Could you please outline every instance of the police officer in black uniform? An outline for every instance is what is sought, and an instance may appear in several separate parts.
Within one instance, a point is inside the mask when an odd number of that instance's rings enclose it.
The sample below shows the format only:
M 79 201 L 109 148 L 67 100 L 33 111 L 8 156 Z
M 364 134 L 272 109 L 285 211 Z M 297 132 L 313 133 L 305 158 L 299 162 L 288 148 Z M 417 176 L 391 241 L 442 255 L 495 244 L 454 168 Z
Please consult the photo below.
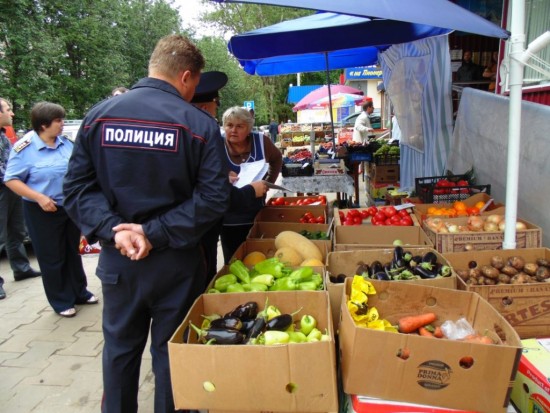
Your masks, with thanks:
M 102 405 L 102 412 L 136 413 L 141 358 L 150 330 L 152 359 L 155 378 L 155 413 L 174 412 L 174 405 L 170 381 L 167 342 L 183 319 L 191 304 L 204 289 L 204 269 L 198 244 L 201 238 L 224 213 L 228 207 L 230 188 L 227 172 L 228 168 L 219 128 L 213 118 L 188 103 L 194 95 L 204 63 L 203 55 L 189 40 L 180 35 L 168 35 L 158 42 L 149 61 L 149 77 L 142 79 L 126 93 L 98 104 L 89 111 L 79 131 L 64 183 L 65 207 L 90 242 L 101 241 L 102 248 L 96 272 L 101 281 L 104 301 L 103 324 L 105 342 L 103 352 L 104 399 Z

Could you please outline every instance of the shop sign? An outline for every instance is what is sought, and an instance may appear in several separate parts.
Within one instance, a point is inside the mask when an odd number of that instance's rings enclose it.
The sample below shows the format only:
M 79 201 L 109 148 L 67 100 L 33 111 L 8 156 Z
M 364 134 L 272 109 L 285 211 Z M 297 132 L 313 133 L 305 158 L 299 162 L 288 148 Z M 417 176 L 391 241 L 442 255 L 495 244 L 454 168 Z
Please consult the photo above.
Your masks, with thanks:
M 375 79 L 382 79 L 382 68 L 375 66 L 367 66 L 363 67 L 347 68 L 345 74 L 347 80 Z

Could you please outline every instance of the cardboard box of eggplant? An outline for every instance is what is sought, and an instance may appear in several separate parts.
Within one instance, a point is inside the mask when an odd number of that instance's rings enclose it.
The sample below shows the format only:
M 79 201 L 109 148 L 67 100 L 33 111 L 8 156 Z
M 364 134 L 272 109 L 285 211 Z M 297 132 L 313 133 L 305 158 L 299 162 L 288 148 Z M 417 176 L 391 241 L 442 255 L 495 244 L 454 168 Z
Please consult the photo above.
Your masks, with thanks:
M 338 393 L 337 389 L 335 344 L 329 300 L 326 292 L 293 292 L 243 293 L 223 294 L 203 294 L 194 303 L 180 326 L 169 341 L 168 346 L 172 385 L 176 409 L 204 409 L 220 411 L 321 412 L 338 412 Z M 328 333 L 332 339 L 325 341 L 271 345 L 206 345 L 198 341 L 198 335 L 190 329 L 190 323 L 201 327 L 203 315 L 218 314 L 223 315 L 248 302 L 256 302 L 260 311 L 264 309 L 267 298 L 269 305 L 275 305 L 284 313 L 293 313 L 300 309 L 293 319 L 298 320 L 306 313 L 315 317 L 319 329 Z
M 371 281 L 376 290 L 376 295 L 369 295 L 368 306 L 376 308 L 380 317 L 395 325 L 401 317 L 432 312 L 438 317 L 433 324 L 439 326 L 446 321 L 456 321 L 464 317 L 478 334 L 488 335 L 496 344 L 485 344 L 378 330 L 357 326 L 347 306 L 353 279 L 347 279 L 342 298 L 339 337 L 343 389 L 346 394 L 358 394 L 382 399 L 468 410 L 484 413 L 502 413 L 507 410 L 511 389 L 521 354 L 521 341 L 514 329 L 489 303 L 475 293 L 402 282 Z
M 526 263 L 537 264 L 537 260 L 544 260 L 544 264 L 550 263 L 550 248 L 527 248 L 523 249 L 477 251 L 450 253 L 442 254 L 456 273 L 460 270 L 470 270 L 469 264 L 475 262 L 480 270 L 486 265 L 497 262 L 497 266 L 507 265 L 496 272 L 497 277 L 501 274 L 509 274 L 511 278 L 504 278 L 503 282 L 493 285 L 477 285 L 466 282 L 461 277 L 457 277 L 459 289 L 475 292 L 488 301 L 512 326 L 517 332 L 521 338 L 550 337 L 550 282 L 546 282 L 550 277 L 550 271 L 548 267 L 540 269 L 530 266 L 526 273 L 519 269 L 522 264 L 516 259 L 510 262 L 509 257 L 519 257 Z M 524 273 L 513 282 L 514 273 Z M 525 276 L 529 274 L 534 274 L 534 279 Z M 485 273 L 494 276 L 489 271 Z
M 338 225 L 334 227 L 334 233 L 333 237 L 334 243 L 333 251 L 344 251 L 355 250 L 389 248 L 393 246 L 394 241 L 399 240 L 407 247 L 424 247 L 433 248 L 433 243 L 422 228 L 418 226 L 373 226 L 369 225 L 361 226 L 346 226 Z
M 340 318 L 340 308 L 342 296 L 344 291 L 343 275 L 347 278 L 352 277 L 357 274 L 359 265 L 366 264 L 372 268 L 372 264 L 377 260 L 382 264 L 391 263 L 395 256 L 395 247 L 389 247 L 384 249 L 377 249 L 346 251 L 336 251 L 328 253 L 326 269 L 325 287 L 329 294 L 333 318 L 335 321 L 335 328 Z M 385 281 L 389 283 L 400 282 L 435 286 L 443 288 L 457 289 L 457 278 L 453 271 L 450 276 L 446 277 L 418 279 L 402 281 Z M 432 248 L 424 247 L 412 247 L 404 246 L 403 250 L 410 253 L 415 256 L 423 257 L 428 253 L 433 254 L 436 258 L 438 263 L 446 266 L 447 260 L 442 255 Z M 340 275 L 340 282 L 333 282 L 335 276 L 337 279 Z

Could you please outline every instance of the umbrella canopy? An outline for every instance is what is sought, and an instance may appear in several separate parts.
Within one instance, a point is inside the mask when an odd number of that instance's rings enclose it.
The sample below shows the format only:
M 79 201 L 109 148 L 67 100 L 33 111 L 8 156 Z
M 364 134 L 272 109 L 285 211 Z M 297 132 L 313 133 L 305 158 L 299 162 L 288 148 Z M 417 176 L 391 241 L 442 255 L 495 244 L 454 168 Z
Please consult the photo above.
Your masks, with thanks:
M 477 34 L 490 37 L 507 39 L 510 35 L 508 31 L 474 13 L 446 0 L 424 0 L 420 1 L 402 0 L 378 0 L 374 1 L 358 0 L 341 0 L 337 1 L 331 0 L 212 0 L 219 3 L 237 3 L 260 4 L 317 10 L 344 14 L 362 17 L 384 19 L 420 24 Z
M 330 90 L 326 85 L 314 90 L 303 97 L 293 108 L 294 111 L 302 110 L 315 105 L 317 101 L 327 98 L 330 103 L 329 98 L 335 94 L 352 94 L 361 96 L 365 93 L 359 89 L 350 86 L 344 85 L 330 85 Z
M 331 95 L 331 99 L 327 96 L 316 100 L 310 103 L 305 109 L 324 108 L 331 106 L 334 108 L 344 107 L 348 106 L 359 105 L 367 101 L 372 100 L 372 98 L 365 96 L 357 94 L 341 93 L 335 93 L 337 94 Z M 295 111 L 299 110 L 294 107 L 293 108 L 294 112 Z
M 376 62 L 378 53 L 395 43 L 403 43 L 427 37 L 449 33 L 452 30 L 411 23 L 388 20 L 377 20 L 331 13 L 319 13 L 312 15 L 283 22 L 234 36 L 229 40 L 228 47 L 231 53 L 238 59 L 246 72 L 263 76 L 338 69 L 341 68 L 371 65 Z

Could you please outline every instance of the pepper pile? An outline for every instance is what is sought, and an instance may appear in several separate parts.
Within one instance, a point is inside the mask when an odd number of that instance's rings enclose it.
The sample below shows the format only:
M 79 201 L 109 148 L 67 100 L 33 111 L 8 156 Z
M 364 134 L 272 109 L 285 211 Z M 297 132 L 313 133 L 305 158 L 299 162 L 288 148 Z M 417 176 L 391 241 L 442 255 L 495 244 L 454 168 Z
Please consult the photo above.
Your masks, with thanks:
M 259 311 L 257 302 L 251 301 L 240 305 L 223 316 L 216 314 L 204 316 L 204 320 L 200 328 L 191 323 L 189 324 L 197 334 L 201 342 L 205 344 L 236 344 L 269 345 L 323 341 L 330 341 L 330 336 L 321 332 L 317 327 L 317 320 L 311 315 L 303 315 L 299 321 L 295 324 L 294 317 L 301 309 L 293 313 L 283 313 L 275 305 L 268 305 L 267 300 L 263 311 Z
M 208 293 L 244 292 L 281 291 L 303 290 L 310 291 L 323 289 L 323 279 L 321 274 L 314 272 L 313 268 L 309 266 L 304 266 L 297 269 L 293 269 L 287 266 L 276 257 L 272 257 L 255 264 L 252 270 L 248 269 L 241 260 L 233 260 L 229 267 L 229 273 L 221 276 L 215 280 L 213 288 L 209 289 Z

